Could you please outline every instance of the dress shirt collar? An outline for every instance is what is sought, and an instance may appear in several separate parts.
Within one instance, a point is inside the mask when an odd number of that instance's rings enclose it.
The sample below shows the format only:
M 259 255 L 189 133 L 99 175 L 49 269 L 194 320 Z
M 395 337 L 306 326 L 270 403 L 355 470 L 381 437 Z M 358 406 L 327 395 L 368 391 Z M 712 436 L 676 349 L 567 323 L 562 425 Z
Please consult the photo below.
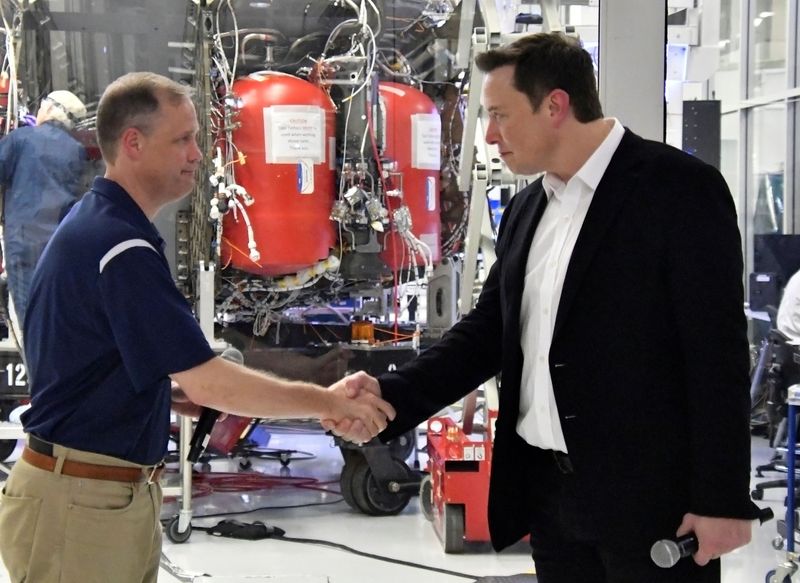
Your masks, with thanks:
M 606 118 L 613 121 L 612 129 L 600 145 L 570 180 L 570 182 L 577 179 L 584 184 L 589 192 L 594 192 L 603 176 L 624 134 L 624 128 L 617 118 Z M 552 173 L 545 173 L 542 184 L 549 201 L 554 194 L 558 197 L 563 193 L 567 186 L 562 180 Z

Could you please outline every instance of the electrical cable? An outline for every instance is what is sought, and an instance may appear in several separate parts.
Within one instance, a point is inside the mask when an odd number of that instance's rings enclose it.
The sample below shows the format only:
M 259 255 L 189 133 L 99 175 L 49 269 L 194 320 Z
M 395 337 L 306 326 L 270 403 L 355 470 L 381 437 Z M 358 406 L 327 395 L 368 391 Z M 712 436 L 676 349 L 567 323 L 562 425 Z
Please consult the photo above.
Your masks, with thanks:
M 307 503 L 299 504 L 276 506 L 265 506 L 239 511 L 233 511 L 201 515 L 193 515 L 192 519 L 198 519 L 217 518 L 229 516 L 237 516 L 254 513 L 254 512 L 274 510 L 299 509 L 312 507 L 334 505 L 343 502 L 344 498 L 340 498 L 333 501 Z M 161 520 L 163 522 L 169 522 L 169 518 Z M 193 529 L 198 528 L 193 525 Z
M 355 555 L 392 564 L 420 569 L 475 581 L 480 576 L 445 569 L 403 560 L 358 550 L 343 544 L 321 539 L 316 539 L 289 537 L 280 534 L 270 538 L 288 542 L 323 546 L 348 552 Z

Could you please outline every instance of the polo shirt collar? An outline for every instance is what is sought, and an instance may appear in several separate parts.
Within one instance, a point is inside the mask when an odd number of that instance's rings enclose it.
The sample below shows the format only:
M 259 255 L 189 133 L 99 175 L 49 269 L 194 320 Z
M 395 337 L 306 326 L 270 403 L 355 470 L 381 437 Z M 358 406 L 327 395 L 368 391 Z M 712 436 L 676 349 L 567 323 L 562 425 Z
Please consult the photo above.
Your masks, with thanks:
M 94 179 L 91 190 L 96 193 L 122 208 L 125 212 L 129 219 L 146 232 L 152 236 L 154 241 L 158 243 L 160 249 L 163 251 L 165 246 L 165 242 L 158 232 L 155 226 L 148 218 L 142 209 L 131 197 L 124 188 L 114 181 L 97 175 Z

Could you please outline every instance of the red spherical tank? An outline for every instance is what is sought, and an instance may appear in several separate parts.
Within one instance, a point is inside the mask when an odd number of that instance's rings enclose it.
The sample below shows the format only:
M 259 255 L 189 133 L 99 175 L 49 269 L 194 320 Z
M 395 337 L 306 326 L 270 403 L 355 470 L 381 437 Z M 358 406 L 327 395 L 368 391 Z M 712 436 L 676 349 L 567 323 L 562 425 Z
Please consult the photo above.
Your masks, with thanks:
M 253 273 L 272 276 L 293 273 L 328 257 L 335 240 L 335 231 L 329 216 L 334 197 L 335 173 L 334 169 L 335 133 L 334 105 L 324 90 L 300 78 L 277 72 L 261 72 L 236 80 L 231 88 L 237 100 L 238 114 L 235 119 L 239 126 L 232 134 L 233 142 L 240 153 L 245 155 L 245 163 L 235 165 L 235 180 L 254 198 L 254 204 L 246 207 L 260 259 L 256 262 L 250 258 L 248 250 L 248 230 L 241 213 L 228 212 L 224 217 L 223 228 L 222 263 Z
M 5 132 L 5 116 L 8 105 L 9 89 L 10 83 L 8 77 L 4 74 L 0 74 L 0 136 Z
M 441 231 L 439 195 L 440 177 L 441 120 L 436 106 L 428 96 L 413 87 L 391 82 L 380 82 L 379 89 L 385 123 L 383 135 L 385 141 L 383 156 L 395 164 L 388 190 L 397 189 L 402 190 L 402 198 L 386 196 L 390 214 L 403 203 L 409 208 L 412 221 L 412 234 L 431 249 L 433 263 L 439 263 L 441 255 Z M 424 260 L 419 253 L 411 254 L 396 231 L 392 230 L 384 236 L 381 258 L 394 271 L 405 268 L 424 265 Z

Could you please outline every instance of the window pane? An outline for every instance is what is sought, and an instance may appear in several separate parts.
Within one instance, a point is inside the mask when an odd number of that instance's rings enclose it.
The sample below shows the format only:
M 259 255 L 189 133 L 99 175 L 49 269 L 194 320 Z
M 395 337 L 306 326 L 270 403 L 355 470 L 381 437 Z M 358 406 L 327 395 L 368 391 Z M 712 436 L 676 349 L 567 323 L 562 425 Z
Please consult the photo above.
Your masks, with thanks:
M 721 171 L 731 191 L 738 215 L 742 217 L 742 212 L 744 199 L 743 194 L 739 192 L 739 177 L 740 173 L 739 164 L 740 114 L 737 112 L 721 115 Z
M 752 121 L 753 135 L 751 147 L 751 161 L 752 169 L 750 207 L 753 234 L 780 234 L 784 232 L 784 174 L 786 150 L 786 104 L 780 103 L 755 108 L 752 113 Z
M 752 42 L 752 49 L 750 58 L 751 74 L 748 93 L 748 97 L 757 97 L 785 91 L 787 83 L 786 57 L 787 53 L 787 24 L 788 0 L 755 0 L 751 26 Z
M 741 0 L 721 0 L 720 5 L 720 68 L 724 70 L 731 69 L 738 69 L 741 61 Z
M 720 11 L 720 65 L 713 77 L 713 94 L 715 98 L 721 100 L 722 111 L 735 107 L 741 100 L 740 78 L 741 60 L 741 26 L 740 22 L 741 0 L 721 0 Z

